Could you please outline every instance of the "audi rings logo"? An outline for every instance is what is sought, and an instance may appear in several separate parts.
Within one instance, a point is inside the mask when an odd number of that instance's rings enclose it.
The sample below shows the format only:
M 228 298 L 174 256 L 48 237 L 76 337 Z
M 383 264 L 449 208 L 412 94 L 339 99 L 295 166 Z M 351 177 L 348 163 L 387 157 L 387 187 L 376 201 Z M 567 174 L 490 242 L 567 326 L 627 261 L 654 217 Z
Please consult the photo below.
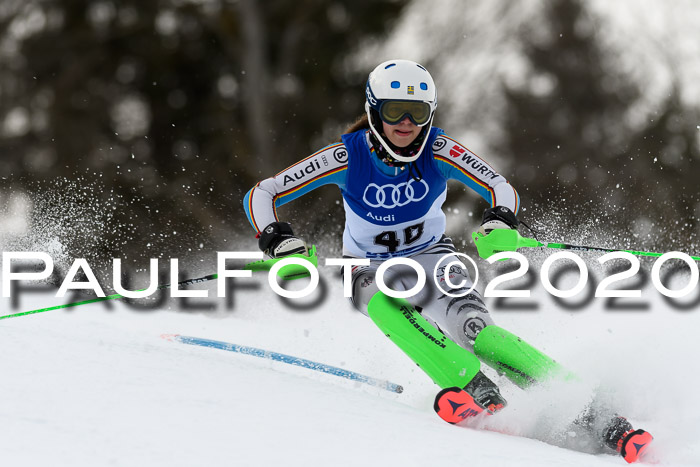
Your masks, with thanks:
M 391 209 L 404 206 L 412 202 L 418 202 L 424 199 L 429 192 L 429 186 L 425 180 L 416 181 L 412 179 L 410 181 L 401 183 L 397 185 L 387 184 L 380 186 L 371 182 L 365 190 L 363 196 L 363 201 L 369 206 L 373 208 L 380 208 Z

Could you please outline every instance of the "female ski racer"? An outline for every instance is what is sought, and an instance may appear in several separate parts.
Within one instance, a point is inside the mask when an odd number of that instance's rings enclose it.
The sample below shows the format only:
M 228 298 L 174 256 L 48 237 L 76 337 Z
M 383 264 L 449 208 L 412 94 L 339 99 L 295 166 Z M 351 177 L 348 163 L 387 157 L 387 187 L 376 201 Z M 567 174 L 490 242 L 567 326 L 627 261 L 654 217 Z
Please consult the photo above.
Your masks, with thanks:
M 516 190 L 489 164 L 432 124 L 437 104 L 437 91 L 432 77 L 424 67 L 409 60 L 391 60 L 378 65 L 369 76 L 366 86 L 365 114 L 342 136 L 341 141 L 326 147 L 250 189 L 243 202 L 249 221 L 256 230 L 260 249 L 274 258 L 307 252 L 307 245 L 293 233 L 290 223 L 280 222 L 275 209 L 325 184 L 336 184 L 341 190 L 346 217 L 343 239 L 343 256 L 359 259 L 352 268 L 352 302 L 359 311 L 370 316 L 383 332 L 414 360 L 443 390 L 436 396 L 435 409 L 444 420 L 454 423 L 485 410 L 493 414 L 507 405 L 497 385 L 480 371 L 480 359 L 522 387 L 565 373 L 554 361 L 494 323 L 478 291 L 465 292 L 473 286 L 467 270 L 452 262 L 446 270 L 444 256 L 456 251 L 451 239 L 445 235 L 446 218 L 442 208 L 447 192 L 447 180 L 456 179 L 482 196 L 491 206 L 484 212 L 479 234 L 486 237 L 493 229 L 517 229 L 520 200 Z M 643 430 L 634 431 L 626 418 L 588 413 L 578 419 L 606 445 L 622 454 L 630 462 L 636 459 L 652 438 Z M 377 268 L 389 258 L 409 258 L 417 262 L 431 279 L 435 270 L 436 282 L 428 279 L 421 291 L 406 301 L 385 296 L 374 281 Z M 410 290 L 416 282 L 414 269 L 401 263 L 386 270 L 383 280 L 395 290 Z

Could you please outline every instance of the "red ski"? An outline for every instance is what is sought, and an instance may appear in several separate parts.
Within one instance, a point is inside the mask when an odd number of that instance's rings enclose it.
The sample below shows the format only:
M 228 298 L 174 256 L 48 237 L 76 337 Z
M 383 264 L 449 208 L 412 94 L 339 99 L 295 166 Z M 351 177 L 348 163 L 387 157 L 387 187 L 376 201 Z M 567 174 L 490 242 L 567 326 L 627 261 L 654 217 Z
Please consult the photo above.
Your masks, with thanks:
M 477 404 L 472 397 L 465 391 L 457 386 L 443 389 L 439 392 L 435 399 L 434 408 L 438 415 L 444 420 L 449 423 L 454 424 L 458 423 L 467 418 L 476 416 L 485 410 L 484 408 Z

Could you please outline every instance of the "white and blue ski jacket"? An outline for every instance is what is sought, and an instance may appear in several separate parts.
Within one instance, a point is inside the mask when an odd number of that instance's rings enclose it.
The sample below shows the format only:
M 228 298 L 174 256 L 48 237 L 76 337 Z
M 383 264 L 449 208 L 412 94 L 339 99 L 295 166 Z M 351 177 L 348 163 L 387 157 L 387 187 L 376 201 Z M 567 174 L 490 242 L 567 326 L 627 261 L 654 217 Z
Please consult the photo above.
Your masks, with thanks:
M 252 226 L 259 232 L 267 225 L 278 220 L 276 208 L 293 200 L 323 185 L 334 184 L 341 189 L 346 216 L 343 238 L 343 254 L 356 257 L 382 259 L 416 254 L 437 242 L 445 232 L 446 219 L 441 207 L 446 198 L 447 180 L 456 179 L 475 191 L 493 206 L 506 206 L 516 213 L 519 208 L 519 196 L 509 183 L 482 159 L 448 136 L 440 128 L 432 128 L 423 153 L 414 163 L 414 169 L 399 172 L 380 161 L 370 144 L 368 130 L 362 130 L 342 136 L 342 142 L 330 145 L 275 175 L 260 182 L 248 192 L 244 200 L 245 211 Z M 419 173 L 423 176 L 417 179 L 408 172 Z

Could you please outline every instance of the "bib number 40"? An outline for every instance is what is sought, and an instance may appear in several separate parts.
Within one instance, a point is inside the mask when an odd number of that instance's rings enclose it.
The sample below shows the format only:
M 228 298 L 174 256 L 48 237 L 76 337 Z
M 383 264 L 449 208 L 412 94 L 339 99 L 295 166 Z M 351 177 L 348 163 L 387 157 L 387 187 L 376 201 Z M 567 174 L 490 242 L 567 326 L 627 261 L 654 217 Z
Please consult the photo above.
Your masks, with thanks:
M 389 252 L 396 252 L 402 244 L 397 231 L 384 231 L 376 236 L 374 240 L 374 244 L 383 246 L 387 248 Z M 424 223 L 420 223 L 415 225 L 409 226 L 403 229 L 403 245 L 410 245 L 418 240 L 423 235 L 424 229 Z

